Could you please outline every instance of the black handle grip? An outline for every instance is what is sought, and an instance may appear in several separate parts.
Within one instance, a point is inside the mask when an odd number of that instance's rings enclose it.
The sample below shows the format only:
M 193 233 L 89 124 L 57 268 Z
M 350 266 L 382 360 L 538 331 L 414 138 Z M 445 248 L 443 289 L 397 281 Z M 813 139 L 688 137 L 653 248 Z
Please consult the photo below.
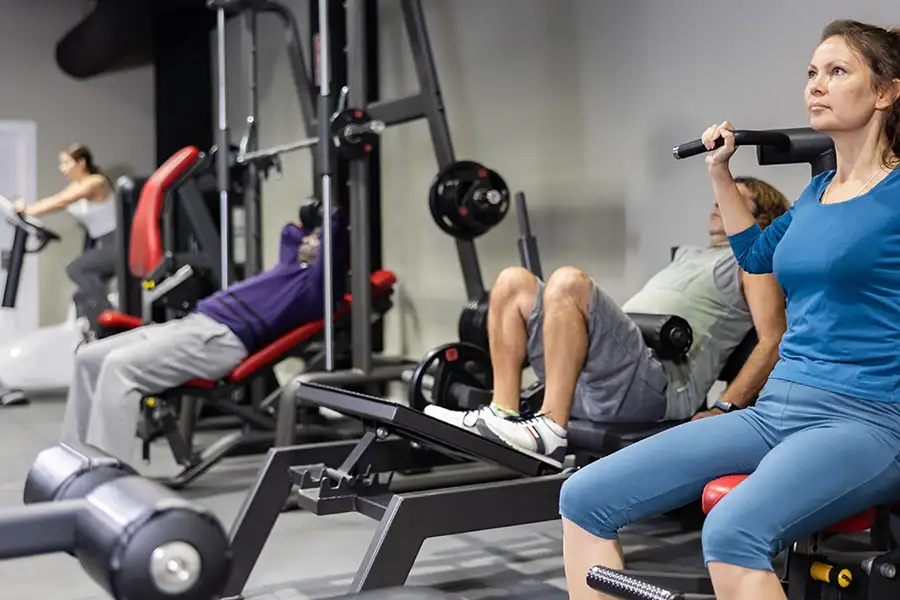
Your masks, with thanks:
M 667 590 L 624 574 L 618 571 L 594 565 L 587 573 L 586 580 L 588 587 L 602 593 L 626 600 L 685 600 L 684 593 Z
M 785 149 L 790 146 L 791 140 L 788 134 L 782 131 L 769 131 L 737 130 L 733 132 L 736 147 L 745 146 L 772 146 Z M 676 146 L 673 150 L 673 156 L 677 159 L 689 158 L 707 152 L 706 148 L 702 141 L 698 139 Z M 715 141 L 714 149 L 721 148 L 725 141 L 721 137 Z

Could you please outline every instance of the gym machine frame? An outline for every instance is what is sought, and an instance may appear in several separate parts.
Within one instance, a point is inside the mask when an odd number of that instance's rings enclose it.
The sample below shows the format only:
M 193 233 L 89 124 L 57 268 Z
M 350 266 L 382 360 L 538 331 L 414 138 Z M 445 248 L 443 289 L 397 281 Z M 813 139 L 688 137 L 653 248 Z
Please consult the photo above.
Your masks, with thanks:
M 351 592 L 404 585 L 425 538 L 557 520 L 559 490 L 571 472 L 407 408 L 369 396 L 308 382 L 297 386 L 297 394 L 307 403 L 362 420 L 367 431 L 361 440 L 272 448 L 228 535 L 234 555 L 234 570 L 225 590 L 225 597 L 239 597 L 286 499 L 296 486 L 300 507 L 319 515 L 355 511 L 380 521 L 379 525 L 351 585 Z M 391 475 L 408 467 L 415 451 L 422 447 L 465 460 L 500 465 L 507 475 L 484 483 L 404 493 L 391 487 Z M 829 138 L 806 128 L 763 132 L 735 133 L 739 145 L 757 145 L 758 162 L 762 165 L 809 163 L 814 175 L 835 163 Z M 712 593 L 707 581 L 697 576 L 674 573 L 626 573 L 696 593 Z M 577 455 L 585 448 L 571 448 Z
M 217 10 L 219 59 L 224 65 L 224 25 L 228 14 L 240 14 L 243 18 L 244 53 L 249 56 L 245 73 L 251 91 L 247 129 L 234 162 L 257 175 L 277 164 L 277 158 L 281 153 L 317 147 L 314 160 L 325 214 L 331 214 L 334 192 L 332 170 L 334 166 L 332 121 L 328 118 L 335 103 L 330 84 L 330 47 L 327 3 L 320 2 L 320 71 L 323 86 L 318 97 L 318 108 L 314 109 L 314 89 L 304 63 L 296 21 L 290 9 L 273 0 L 210 0 L 209 5 Z M 371 385 L 400 379 L 402 371 L 414 365 L 412 361 L 398 357 L 372 357 L 369 233 L 366 227 L 352 227 L 350 240 L 351 286 L 352 369 L 334 372 L 333 341 L 333 272 L 331 266 L 331 222 L 327 217 L 323 222 L 323 257 L 325 264 L 325 371 L 321 376 L 344 385 Z M 317 135 L 295 143 L 262 150 L 256 148 L 255 36 L 255 15 L 264 12 L 276 14 L 284 25 L 286 48 L 303 118 L 308 131 L 316 131 Z M 365 106 L 366 93 L 365 28 L 365 0 L 352 0 L 346 4 L 348 28 L 348 63 L 351 67 L 350 88 L 342 91 L 341 104 L 350 99 L 350 106 Z M 372 104 L 362 109 L 369 117 L 368 122 L 354 131 L 345 128 L 344 133 L 379 133 L 386 126 L 408 122 L 430 114 L 425 105 L 439 106 L 437 98 L 427 103 L 424 93 L 397 101 Z M 350 183 L 350 223 L 369 223 L 369 192 L 365 184 L 368 161 L 364 158 L 352 161 Z M 219 125 L 217 146 L 228 146 L 228 129 L 226 120 L 224 71 L 219 68 Z M 220 203 L 227 206 L 228 158 L 220 153 L 218 167 Z M 296 415 L 294 393 L 285 393 L 293 386 L 287 385 L 281 398 L 289 398 L 287 409 L 279 413 L 279 421 L 294 423 Z M 248 214 L 248 238 L 254 239 L 252 215 Z

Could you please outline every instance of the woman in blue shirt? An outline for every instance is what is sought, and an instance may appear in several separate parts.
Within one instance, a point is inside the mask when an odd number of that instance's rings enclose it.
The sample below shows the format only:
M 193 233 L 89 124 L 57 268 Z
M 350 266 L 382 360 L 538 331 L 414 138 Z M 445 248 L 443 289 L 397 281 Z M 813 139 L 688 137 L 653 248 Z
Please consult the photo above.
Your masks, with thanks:
M 564 484 L 559 504 L 564 526 L 564 550 L 570 598 L 582 600 L 604 597 L 586 587 L 585 574 L 595 563 L 619 570 L 624 566 L 616 531 L 629 523 L 671 510 L 697 499 L 709 481 L 728 474 L 753 473 L 712 508 L 703 527 L 702 550 L 719 600 L 781 600 L 786 597 L 771 564 L 772 557 L 791 543 L 861 510 L 900 498 L 900 168 L 900 33 L 852 21 L 837 21 L 827 25 L 809 66 L 805 100 L 811 126 L 831 136 L 835 146 L 838 169 L 816 176 L 790 210 L 762 232 L 745 205 L 728 168 L 735 149 L 731 125 L 727 122 L 708 128 L 701 138 L 710 150 L 705 159 L 731 246 L 742 268 L 749 273 L 774 273 L 786 293 L 788 326 L 780 347 L 780 359 L 755 407 L 685 424 L 640 442 L 577 472 Z M 725 144 L 714 151 L 716 140 L 721 137 Z

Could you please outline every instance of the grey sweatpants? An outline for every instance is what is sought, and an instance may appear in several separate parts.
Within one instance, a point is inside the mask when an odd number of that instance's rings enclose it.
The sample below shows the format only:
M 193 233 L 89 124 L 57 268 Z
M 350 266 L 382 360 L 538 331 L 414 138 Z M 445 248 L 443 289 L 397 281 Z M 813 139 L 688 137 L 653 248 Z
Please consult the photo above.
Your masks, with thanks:
M 76 351 L 73 382 L 68 394 L 61 441 L 88 443 L 128 463 L 132 462 L 135 445 L 135 434 L 142 398 L 176 387 L 194 378 L 218 379 L 226 375 L 247 356 L 247 351 L 238 337 L 227 327 L 202 314 L 194 313 L 182 319 L 142 327 L 83 345 Z

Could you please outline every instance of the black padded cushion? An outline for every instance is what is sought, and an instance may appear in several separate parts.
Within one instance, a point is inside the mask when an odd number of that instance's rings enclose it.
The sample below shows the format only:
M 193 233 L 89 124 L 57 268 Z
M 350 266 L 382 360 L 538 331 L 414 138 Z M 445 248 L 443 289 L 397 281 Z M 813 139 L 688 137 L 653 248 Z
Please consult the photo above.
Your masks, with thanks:
M 732 352 L 726 364 L 720 373 L 718 379 L 730 384 L 735 378 L 758 343 L 758 337 L 755 329 L 751 329 L 745 337 Z
M 569 449 L 576 452 L 585 451 L 591 454 L 604 455 L 610 454 L 650 436 L 682 423 L 684 421 L 671 421 L 647 423 L 598 423 L 585 420 L 577 420 L 573 419 L 569 421 L 568 434 Z
M 674 315 L 663 315 L 640 313 L 628 313 L 629 318 L 633 321 L 638 328 L 646 344 L 655 351 L 658 357 L 664 360 L 678 360 L 685 356 L 690 349 L 693 341 L 691 327 L 685 319 Z

